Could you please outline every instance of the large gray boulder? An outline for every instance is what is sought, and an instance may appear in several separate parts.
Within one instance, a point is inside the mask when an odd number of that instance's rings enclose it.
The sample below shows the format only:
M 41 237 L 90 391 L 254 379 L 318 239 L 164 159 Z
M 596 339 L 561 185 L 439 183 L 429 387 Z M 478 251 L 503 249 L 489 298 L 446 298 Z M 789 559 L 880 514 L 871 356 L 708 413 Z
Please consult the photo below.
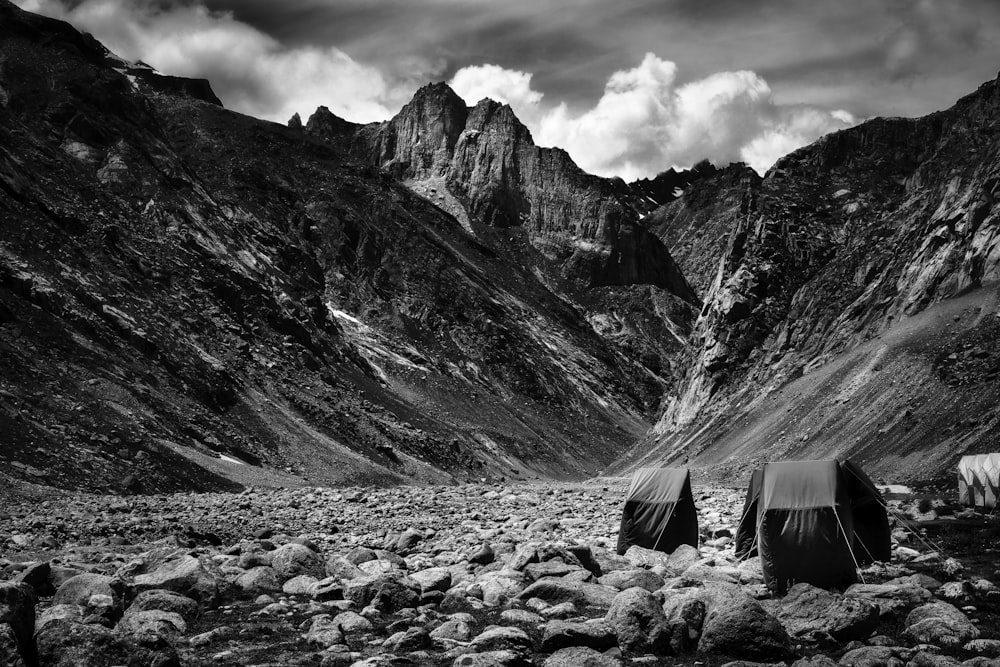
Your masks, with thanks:
M 614 630 L 619 646 L 627 653 L 639 655 L 643 654 L 666 655 L 671 652 L 670 645 L 671 630 L 663 611 L 661 598 L 642 588 L 634 587 L 621 592 L 616 595 L 605 616 L 605 622 Z
M 950 647 L 960 645 L 977 638 L 979 634 L 978 628 L 966 617 L 964 613 L 952 605 L 945 602 L 932 602 L 913 609 L 907 616 L 905 623 L 905 635 L 917 642 L 933 644 L 944 647 Z
M 140 591 L 154 589 L 163 589 L 173 591 L 197 600 L 203 604 L 214 605 L 219 602 L 221 593 L 219 578 L 210 564 L 190 555 L 184 555 L 178 558 L 167 561 L 151 572 L 137 575 L 134 580 L 135 588 Z
M 553 652 L 568 647 L 585 647 L 602 651 L 617 646 L 617 639 L 614 629 L 605 622 L 575 622 L 559 620 L 554 620 L 545 624 L 542 630 L 542 639 L 541 648 L 542 652 Z
M 557 651 L 550 656 L 542 663 L 543 667 L 622 667 L 623 663 L 621 659 L 613 656 L 605 655 L 591 648 L 578 646 L 564 648 Z
M 80 623 L 66 619 L 60 619 L 47 624 L 36 635 L 39 663 L 47 667 L 109 667 L 123 665 L 130 667 L 179 667 L 180 663 L 177 653 L 168 641 L 158 635 L 121 635 L 101 625 Z
M 289 543 L 277 548 L 271 555 L 271 564 L 282 583 L 295 576 L 302 575 L 310 575 L 318 579 L 325 576 L 325 564 L 321 556 L 305 545 L 294 543 Z
M 552 604 L 558 604 L 564 602 L 572 602 L 579 608 L 595 608 L 601 610 L 607 610 L 618 593 L 616 589 L 598 584 L 576 581 L 564 580 L 560 578 L 544 578 L 535 582 L 516 595 L 518 599 L 527 600 L 533 598 L 539 598 Z
M 712 582 L 699 591 L 698 595 L 706 604 L 706 614 L 698 645 L 699 652 L 724 654 L 743 659 L 766 661 L 780 660 L 788 655 L 791 644 L 790 638 L 781 623 L 757 602 L 736 585 Z
M 821 589 L 806 583 L 793 585 L 784 598 L 767 602 L 763 606 L 783 624 L 789 635 L 797 639 L 820 641 L 830 638 L 840 642 L 865 639 L 877 629 L 879 618 L 879 607 L 875 604 L 862 598 L 851 598 Z
M 125 615 L 148 610 L 159 610 L 177 613 L 188 623 L 199 617 L 200 609 L 196 601 L 186 596 L 170 591 L 153 589 L 139 593 L 126 610 Z

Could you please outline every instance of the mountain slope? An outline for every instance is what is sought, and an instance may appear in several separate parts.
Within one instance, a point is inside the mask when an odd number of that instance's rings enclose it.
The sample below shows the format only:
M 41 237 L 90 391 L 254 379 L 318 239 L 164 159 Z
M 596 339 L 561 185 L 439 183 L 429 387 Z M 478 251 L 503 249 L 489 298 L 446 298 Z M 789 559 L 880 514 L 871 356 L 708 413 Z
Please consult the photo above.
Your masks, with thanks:
M 3 471 L 15 478 L 68 488 L 127 491 L 217 488 L 242 483 L 384 483 L 451 480 L 512 475 L 576 477 L 597 471 L 642 433 L 664 383 L 659 356 L 645 365 L 624 355 L 621 344 L 596 332 L 583 306 L 568 298 L 522 230 L 483 227 L 473 236 L 457 218 L 358 157 L 356 145 L 253 119 L 222 109 L 207 84 L 138 71 L 66 24 L 32 15 L 0 0 L 0 393 Z M 626 241 L 643 230 L 611 216 L 617 226 L 590 266 L 601 268 L 615 248 L 643 255 Z M 690 305 L 661 286 L 628 286 L 677 316 L 690 317 Z M 683 288 L 671 260 L 663 270 Z M 477 146 L 478 160 L 492 159 L 487 147 Z
M 667 400 L 663 414 L 647 442 L 630 460 L 674 460 L 719 463 L 736 454 L 756 459 L 855 455 L 874 468 L 906 475 L 931 474 L 947 468 L 964 452 L 992 447 L 998 420 L 996 375 L 992 373 L 992 354 L 973 343 L 991 336 L 996 318 L 995 292 L 1000 270 L 1000 227 L 994 203 L 1000 182 L 999 83 L 993 80 L 951 108 L 921 119 L 878 119 L 828 136 L 780 160 L 751 192 L 751 207 L 737 218 L 692 336 L 692 355 L 682 382 Z M 968 362 L 977 367 L 956 381 L 947 367 Z M 963 309 L 954 298 L 967 294 Z M 935 314 L 953 318 L 943 324 Z

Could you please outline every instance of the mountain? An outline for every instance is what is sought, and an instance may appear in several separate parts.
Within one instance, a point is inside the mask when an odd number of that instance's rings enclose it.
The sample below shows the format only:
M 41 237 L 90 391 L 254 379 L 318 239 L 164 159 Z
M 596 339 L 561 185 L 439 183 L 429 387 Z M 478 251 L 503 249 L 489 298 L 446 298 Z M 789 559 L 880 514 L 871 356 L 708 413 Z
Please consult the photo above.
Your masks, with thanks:
M 704 290 L 705 304 L 695 324 L 682 380 L 668 396 L 658 423 L 644 444 L 616 465 L 620 470 L 641 462 L 682 461 L 702 465 L 851 455 L 879 474 L 923 478 L 950 470 L 960 455 L 993 449 L 1000 430 L 1000 357 L 991 343 L 998 330 L 997 280 L 1000 275 L 1000 228 L 995 203 L 1000 185 L 1000 81 L 990 81 L 949 109 L 920 119 L 876 119 L 830 135 L 779 160 L 760 182 L 738 166 L 704 192 L 690 191 L 684 198 L 652 213 L 650 229 L 662 237 L 696 290 Z
M 305 126 L 284 127 L 225 110 L 207 82 L 166 76 L 120 59 L 67 24 L 31 14 L 0 0 L 0 435 L 3 483 L 35 483 L 90 491 L 151 492 L 258 484 L 443 482 L 502 477 L 577 477 L 594 474 L 647 431 L 699 303 L 660 240 L 641 225 L 626 184 L 586 175 L 562 151 L 537 148 L 510 109 L 488 101 L 468 110 L 446 86 L 425 87 L 392 121 L 359 127 L 319 110 Z

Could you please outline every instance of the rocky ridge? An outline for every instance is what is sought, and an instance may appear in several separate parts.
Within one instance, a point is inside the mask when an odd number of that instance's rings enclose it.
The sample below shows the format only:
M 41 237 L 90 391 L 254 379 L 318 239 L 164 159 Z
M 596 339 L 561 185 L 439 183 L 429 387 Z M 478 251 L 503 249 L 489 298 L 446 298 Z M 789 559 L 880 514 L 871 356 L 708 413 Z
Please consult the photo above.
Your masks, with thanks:
M 509 477 L 576 477 L 592 474 L 644 431 L 670 371 L 670 353 L 681 345 L 675 335 L 659 340 L 659 329 L 684 327 L 659 318 L 641 330 L 648 350 L 646 365 L 612 337 L 596 332 L 585 310 L 562 293 L 557 272 L 518 258 L 535 251 L 512 230 L 480 225 L 475 235 L 440 207 L 358 157 L 355 146 L 226 111 L 203 83 L 166 78 L 143 66 L 125 63 L 67 24 L 36 16 L 0 1 L 0 222 L 0 436 L 4 441 L 2 478 L 59 487 L 125 493 L 228 488 L 243 484 L 439 481 Z M 661 286 L 624 286 L 655 305 L 664 318 L 690 319 L 691 305 Z M 591 290 L 608 332 L 628 336 L 621 319 L 600 302 L 608 286 Z M 593 194 L 592 205 L 616 211 L 605 226 L 631 210 Z M 493 107 L 482 128 L 515 121 Z M 474 140 L 467 131 L 461 144 L 473 152 Z M 577 169 L 568 179 L 590 180 Z
M 647 442 L 650 447 L 629 460 L 683 460 L 713 464 L 736 455 L 764 460 L 851 455 L 875 470 L 904 469 L 917 478 L 951 468 L 961 454 L 989 448 L 998 426 L 995 377 L 965 375 L 976 388 L 954 384 L 939 374 L 937 356 L 963 355 L 972 348 L 963 340 L 980 337 L 993 326 L 998 265 L 998 227 L 995 206 L 998 141 L 996 113 L 1000 97 L 1000 83 L 990 81 L 948 110 L 920 119 L 877 119 L 826 137 L 778 161 L 761 182 L 741 178 L 718 183 L 699 205 L 688 196 L 651 214 L 665 235 L 703 219 L 730 233 L 710 234 L 725 241 L 723 253 L 704 247 L 687 256 L 682 235 L 670 247 L 695 285 L 712 276 L 691 340 L 690 356 L 683 379 L 667 397 L 662 415 Z M 716 273 L 707 272 L 705 265 L 713 254 L 720 258 Z

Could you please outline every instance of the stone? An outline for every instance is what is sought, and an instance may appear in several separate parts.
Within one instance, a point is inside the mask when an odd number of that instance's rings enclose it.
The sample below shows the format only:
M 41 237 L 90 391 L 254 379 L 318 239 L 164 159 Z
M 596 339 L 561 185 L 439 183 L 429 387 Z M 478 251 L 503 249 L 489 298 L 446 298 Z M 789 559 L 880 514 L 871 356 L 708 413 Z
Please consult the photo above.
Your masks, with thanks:
M 344 632 L 349 634 L 354 633 L 371 631 L 373 626 L 370 620 L 353 611 L 344 611 L 337 614 L 333 619 L 334 623 Z
M 873 646 L 864 646 L 846 652 L 839 660 L 839 664 L 844 667 L 904 667 L 905 661 L 900 658 L 900 651 L 906 650 L 899 647 Z
M 963 646 L 963 650 L 972 653 L 993 658 L 1000 658 L 1000 640 L 996 639 L 975 639 L 970 641 Z
M 651 571 L 643 568 L 626 570 L 616 570 L 602 576 L 598 580 L 600 584 L 622 590 L 634 587 L 643 588 L 652 592 L 657 590 L 663 586 L 664 582 L 663 578 Z
M 29 667 L 21 653 L 18 642 L 11 627 L 5 623 L 0 623 L 0 667 Z
M 258 595 L 264 593 L 276 592 L 282 590 L 277 571 L 273 568 L 268 566 L 258 566 L 250 569 L 235 579 L 234 583 L 243 593 L 251 595 Z
M 495 553 L 492 547 L 489 543 L 484 543 L 479 547 L 468 555 L 467 559 L 471 564 L 478 565 L 486 565 L 492 563 L 495 559 Z
M 334 645 L 344 643 L 344 636 L 340 627 L 332 617 L 327 614 L 321 614 L 311 618 L 308 629 L 303 638 L 308 643 L 317 645 L 325 648 Z
M 531 626 L 535 626 L 541 624 L 544 620 L 542 616 L 534 612 L 524 609 L 513 608 L 504 610 L 500 616 L 500 620 L 508 624 L 517 624 Z
M 335 577 L 342 580 L 352 579 L 363 575 L 363 572 L 359 569 L 355 563 L 342 556 L 331 556 L 325 563 L 324 569 L 327 576 L 331 577 Z
M 419 602 L 419 585 L 397 573 L 359 577 L 346 583 L 343 592 L 345 598 L 351 600 L 360 608 L 365 607 L 376 601 L 382 610 L 389 612 L 416 606 Z
M 432 644 L 431 639 L 428 633 L 424 628 L 416 627 L 412 627 L 404 631 L 398 632 L 386 639 L 383 644 L 382 649 L 391 653 L 403 654 L 430 648 Z
M 122 635 L 98 624 L 81 624 L 64 618 L 47 624 L 36 636 L 40 664 L 50 667 L 111 667 L 117 665 L 127 665 L 131 667 L 179 667 L 180 663 L 176 652 L 167 640 L 157 635 Z
M 532 667 L 532 663 L 521 652 L 513 650 L 497 650 L 493 651 L 467 653 L 456 657 L 452 663 L 452 667 Z
M 479 576 L 476 581 L 481 590 L 483 602 L 489 606 L 498 606 L 519 595 L 528 585 L 528 577 L 521 571 L 504 569 L 485 573 Z
M 48 561 L 41 561 L 30 564 L 11 579 L 13 583 L 25 583 L 32 587 L 37 597 L 48 597 L 54 595 L 56 590 L 50 578 L 52 568 Z
M 665 595 L 663 610 L 671 629 L 670 644 L 674 653 L 680 655 L 695 649 L 699 640 L 707 611 L 706 601 L 699 597 L 700 590 L 687 588 L 670 591 L 664 591 Z
M 841 643 L 868 638 L 877 628 L 879 619 L 879 608 L 869 601 L 857 598 L 850 598 L 818 588 L 806 583 L 800 583 L 793 586 L 783 598 L 767 603 L 763 606 L 778 619 L 793 638 L 819 641 L 828 636 Z
M 542 629 L 541 652 L 553 652 L 566 647 L 586 647 L 600 651 L 615 647 L 618 643 L 614 629 L 605 622 L 573 622 L 558 620 L 547 622 Z
M 622 667 L 624 663 L 620 658 L 603 654 L 591 648 L 577 646 L 564 648 L 557 651 L 550 656 L 542 663 L 543 667 Z
M 305 545 L 294 543 L 288 543 L 277 548 L 271 556 L 271 566 L 277 574 L 278 579 L 282 582 L 299 575 L 308 575 L 320 578 L 326 575 L 324 560 L 317 553 Z
M 660 566 L 672 572 L 673 571 L 669 566 L 670 555 L 663 552 L 645 548 L 637 545 L 633 545 L 628 548 L 624 555 L 625 561 L 633 568 L 641 567 L 646 568 L 651 568 L 655 566 Z M 609 569 L 602 564 L 602 568 L 606 570 Z
M 469 623 L 460 619 L 449 619 L 430 632 L 431 639 L 444 639 L 462 642 L 466 642 L 470 640 L 472 636 L 472 630 Z
M 511 626 L 491 626 L 472 639 L 471 645 L 476 652 L 481 652 L 503 650 L 509 650 L 523 652 L 530 652 L 532 648 L 532 640 L 524 630 Z
M 133 612 L 125 615 L 115 628 L 118 633 L 135 635 L 150 634 L 162 637 L 168 640 L 173 640 L 186 633 L 187 626 L 183 618 L 178 613 L 153 609 Z
M 877 605 L 882 616 L 890 615 L 902 610 L 927 601 L 932 597 L 930 591 L 918 585 L 911 583 L 904 584 L 854 584 L 847 588 L 844 593 L 846 597 L 865 599 Z
M 282 592 L 291 595 L 312 595 L 315 591 L 319 581 L 316 577 L 309 575 L 298 575 L 284 582 L 281 587 Z
M 519 593 L 516 597 L 522 600 L 527 600 L 531 598 L 538 598 L 553 604 L 565 602 L 573 602 L 577 607 L 607 610 L 619 591 L 611 587 L 583 582 L 565 581 L 558 578 L 544 578 L 535 582 Z
M 920 606 L 912 610 L 906 617 L 904 634 L 915 641 L 934 644 L 945 648 L 963 644 L 979 637 L 979 630 L 959 609 L 945 602 L 932 602 Z
M 124 585 L 122 581 L 109 576 L 98 574 L 86 573 L 72 577 L 60 586 L 53 599 L 53 604 L 73 604 L 87 607 L 93 595 L 105 595 L 110 597 L 117 606 L 123 603 Z
M 414 572 L 409 575 L 411 579 L 420 585 L 421 593 L 432 591 L 446 592 L 451 586 L 452 582 L 452 574 L 447 568 L 429 568 L 427 569 Z
M 35 629 L 35 597 L 34 590 L 28 583 L 0 583 L 0 628 L 4 623 L 8 625 L 18 653 L 21 660 L 29 666 L 34 665 L 37 659 L 34 637 Z M 4 650 L 13 662 L 13 657 L 9 639 L 7 639 Z
M 823 655 L 815 655 L 807 657 L 801 658 L 792 663 L 791 667 L 836 667 L 838 663 L 830 657 Z
M 403 553 L 407 552 L 416 546 L 425 536 L 423 532 L 413 528 L 407 528 L 399 537 L 395 544 L 395 549 L 399 552 Z
M 699 652 L 719 653 L 752 660 L 777 660 L 787 656 L 791 645 L 790 639 L 780 622 L 752 598 L 735 585 L 711 582 L 697 593 L 706 604 L 706 613 L 698 645 Z
M 134 583 L 137 590 L 164 589 L 173 591 L 197 600 L 202 604 L 213 606 L 219 602 L 221 594 L 219 583 L 215 575 L 197 557 L 185 555 L 162 564 L 152 572 L 135 576 Z
M 677 573 L 681 573 L 697 563 L 702 557 L 698 549 L 690 545 L 684 544 L 680 544 L 670 555 L 666 564 L 667 568 L 673 572 Z
M 605 616 L 605 622 L 612 628 L 623 651 L 630 654 L 646 654 L 665 655 L 670 653 L 670 639 L 671 631 L 661 605 L 661 600 L 646 589 L 636 587 L 622 591 L 615 596 Z
M 200 610 L 197 602 L 190 598 L 171 591 L 152 589 L 139 593 L 125 611 L 125 615 L 137 612 L 152 610 L 159 610 L 171 612 L 178 614 L 187 622 L 193 621 L 199 616 Z

